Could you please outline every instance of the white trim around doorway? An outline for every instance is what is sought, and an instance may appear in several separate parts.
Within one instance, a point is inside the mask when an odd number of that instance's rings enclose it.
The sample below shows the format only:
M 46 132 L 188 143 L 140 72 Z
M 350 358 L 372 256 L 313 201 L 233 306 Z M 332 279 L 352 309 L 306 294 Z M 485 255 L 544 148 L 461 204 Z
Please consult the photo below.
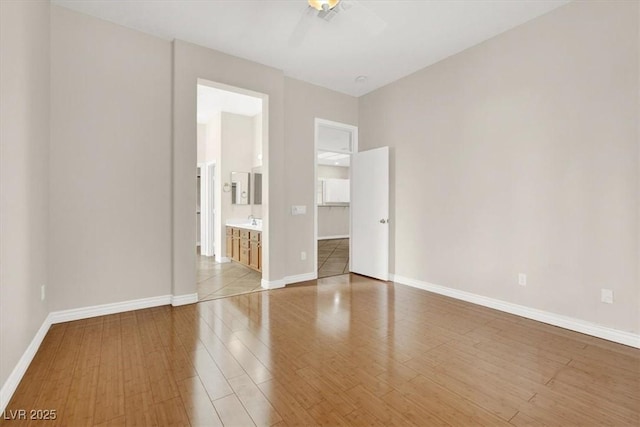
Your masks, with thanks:
M 318 238 L 318 209 L 317 196 L 318 164 L 318 145 L 319 129 L 322 125 L 345 130 L 351 132 L 352 138 L 351 150 L 344 151 L 333 149 L 328 149 L 328 151 L 347 154 L 351 155 L 358 152 L 358 127 L 353 125 L 337 122 L 319 118 L 315 118 L 314 125 L 314 172 L 313 193 L 314 233 L 314 246 L 313 250 L 314 258 L 314 274 L 317 274 L 318 268 L 318 240 L 322 240 Z M 349 245 L 349 260 L 351 260 L 351 245 Z M 351 230 L 351 209 L 349 225 Z M 351 179 L 351 168 L 349 168 L 349 176 Z M 353 193 L 353 186 L 351 185 L 350 191 Z M 344 238 L 342 236 L 329 238 Z M 321 239 L 326 239 L 329 237 L 324 237 Z M 349 234 L 352 234 L 350 229 Z

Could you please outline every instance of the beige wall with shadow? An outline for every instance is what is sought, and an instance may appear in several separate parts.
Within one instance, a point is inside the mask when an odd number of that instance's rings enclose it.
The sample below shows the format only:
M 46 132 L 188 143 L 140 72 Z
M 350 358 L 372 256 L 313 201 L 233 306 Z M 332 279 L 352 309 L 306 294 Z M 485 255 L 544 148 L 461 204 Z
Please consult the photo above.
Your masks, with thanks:
M 639 233 L 639 164 L 638 157 L 639 77 L 638 2 L 572 2 L 569 4 L 369 94 L 359 99 L 360 149 L 391 146 L 392 202 L 391 271 L 401 276 L 551 312 L 628 332 L 640 333 Z M 601 287 L 614 290 L 614 305 L 600 302 Z M 518 273 L 527 273 L 527 287 L 518 286 Z
M 50 75 L 49 16 L 50 6 L 48 1 L 13 2 L 1 1 L 0 7 L 0 155 L 0 385 L 4 384 L 41 326 L 49 311 L 48 300 L 40 301 L 41 286 L 48 285 L 47 293 L 51 293 L 47 273 L 48 254 L 49 172 L 49 107 Z

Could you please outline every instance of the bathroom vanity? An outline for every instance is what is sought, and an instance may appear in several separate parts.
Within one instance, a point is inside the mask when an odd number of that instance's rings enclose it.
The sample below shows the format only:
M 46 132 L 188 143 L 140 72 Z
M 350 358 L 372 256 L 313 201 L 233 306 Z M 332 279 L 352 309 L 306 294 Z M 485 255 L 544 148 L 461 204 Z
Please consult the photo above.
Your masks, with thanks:
M 259 226 L 246 225 L 242 224 L 226 224 L 226 257 L 236 262 L 240 263 L 257 271 L 261 271 L 262 267 L 261 230 Z

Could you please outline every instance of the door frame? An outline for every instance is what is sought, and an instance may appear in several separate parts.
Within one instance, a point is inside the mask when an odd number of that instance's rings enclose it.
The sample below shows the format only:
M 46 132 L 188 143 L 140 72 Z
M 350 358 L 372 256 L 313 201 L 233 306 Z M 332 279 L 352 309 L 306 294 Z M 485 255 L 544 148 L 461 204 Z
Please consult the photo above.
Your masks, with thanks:
M 261 99 L 262 105 L 262 165 L 263 207 L 269 206 L 269 185 L 270 179 L 269 154 L 269 119 L 270 115 L 268 94 L 200 77 L 196 79 L 195 89 L 199 85 L 208 86 L 213 88 Z M 218 240 L 219 244 L 214 243 L 215 251 L 221 253 L 216 258 L 217 262 L 230 262 L 223 251 L 223 242 L 225 225 L 221 222 L 222 214 L 222 188 L 224 180 L 222 176 L 222 158 L 215 167 L 215 190 L 214 190 L 217 213 L 215 217 L 214 227 L 218 232 L 214 236 L 221 236 Z M 269 288 L 270 271 L 269 267 L 271 254 L 269 250 L 270 228 L 268 209 L 262 209 L 262 231 L 261 236 L 263 269 L 262 270 L 262 288 Z M 196 117 L 193 117 L 194 122 L 197 121 L 197 95 L 196 97 Z M 194 143 L 193 148 L 194 152 L 198 149 Z
M 215 201 L 216 197 L 215 176 L 217 166 L 215 161 L 210 162 L 201 162 L 196 165 L 200 168 L 201 179 L 200 180 L 200 194 L 198 194 L 200 201 L 200 240 L 201 254 L 205 256 L 213 256 L 215 253 L 215 238 L 216 234 L 215 223 L 215 216 L 216 210 Z M 207 250 L 203 250 L 206 246 Z
M 313 274 L 317 280 L 318 266 L 318 213 L 317 192 L 318 170 L 318 160 L 317 158 L 319 149 L 318 145 L 319 129 L 322 125 L 348 131 L 351 133 L 352 137 L 351 151 L 344 151 L 331 149 L 322 151 L 328 151 L 347 154 L 351 155 L 358 152 L 358 127 L 356 126 L 329 120 L 316 117 L 314 121 L 314 183 L 313 187 L 314 237 L 314 246 L 313 250 L 314 256 L 314 269 Z M 351 238 L 351 227 L 352 221 L 351 210 L 349 206 L 349 238 Z M 351 167 L 349 169 L 350 191 L 352 195 L 354 190 L 351 178 Z M 349 270 L 351 265 L 351 240 L 349 246 Z

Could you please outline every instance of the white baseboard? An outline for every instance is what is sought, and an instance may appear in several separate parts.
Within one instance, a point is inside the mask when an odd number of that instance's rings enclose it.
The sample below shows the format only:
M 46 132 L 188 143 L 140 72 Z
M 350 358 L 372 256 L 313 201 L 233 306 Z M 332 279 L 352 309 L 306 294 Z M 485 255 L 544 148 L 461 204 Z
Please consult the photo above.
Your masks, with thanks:
M 172 296 L 169 295 L 160 296 L 119 302 L 79 308 L 52 312 L 50 314 L 52 324 L 78 320 L 136 310 L 171 304 Z
M 197 293 L 193 293 L 191 294 L 187 294 L 175 296 L 171 296 L 171 305 L 174 306 L 179 306 L 191 304 L 199 302 L 198 301 L 198 295 Z
M 603 326 L 593 323 L 553 313 L 471 293 L 429 283 L 418 280 L 397 275 L 390 275 L 390 280 L 402 284 L 479 305 L 560 327 L 640 349 L 640 335 Z
M 51 325 L 54 324 L 135 310 L 167 305 L 177 306 L 194 303 L 198 300 L 197 293 L 174 296 L 167 295 L 93 306 L 51 312 L 46 318 L 20 359 L 0 390 L 0 413 L 4 411 L 36 353 Z
M 350 238 L 350 235 L 336 235 L 332 236 L 321 236 L 323 237 L 318 236 L 318 240 L 322 240 L 341 239 L 345 239 Z
M 0 390 L 0 412 L 4 413 L 5 409 L 27 370 L 49 329 L 51 325 L 51 315 L 48 315 L 23 354 Z
M 317 279 L 317 272 L 312 272 L 310 273 L 306 273 L 297 275 L 287 276 L 283 279 L 286 285 L 290 284 L 308 281 Z
M 317 279 L 317 272 L 311 272 L 297 275 L 287 276 L 282 279 L 277 280 L 269 281 L 262 279 L 261 284 L 262 289 L 277 289 L 282 288 L 289 284 L 297 283 Z
M 262 279 L 261 282 L 261 287 L 264 289 L 276 289 L 285 287 L 286 283 L 284 279 L 269 281 Z

